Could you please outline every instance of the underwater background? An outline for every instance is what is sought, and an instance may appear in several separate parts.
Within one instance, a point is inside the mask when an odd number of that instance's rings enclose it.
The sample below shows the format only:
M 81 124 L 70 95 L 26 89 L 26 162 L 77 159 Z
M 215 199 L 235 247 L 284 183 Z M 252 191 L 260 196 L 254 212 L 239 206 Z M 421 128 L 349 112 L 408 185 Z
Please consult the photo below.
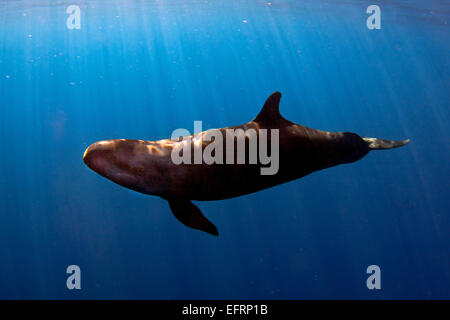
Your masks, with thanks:
M 316 0 L 280 1 L 170 1 L 82 0 L 60 1 L 2 0 L 0 10 L 0 299 L 57 299 L 413 299 L 450 298 L 450 227 L 449 160 L 450 80 L 449 1 L 320 1 Z M 83 151 L 95 141 L 118 138 L 153 140 L 168 138 L 177 127 L 193 131 L 193 120 L 203 120 L 203 129 L 239 125 L 254 118 L 269 95 L 276 90 L 284 94 L 279 108 L 285 118 L 306 126 L 329 131 L 352 131 L 364 136 L 397 140 L 411 138 L 410 144 L 400 149 L 373 152 L 358 162 L 317 172 L 301 179 L 243 197 L 213 202 L 195 202 L 207 217 L 219 228 L 219 238 L 185 227 L 174 218 L 166 201 L 122 188 L 89 170 L 82 161 Z M 66 267 L 73 264 L 81 266 L 81 290 L 66 289 Z M 367 290 L 367 266 L 375 264 L 381 267 L 381 290 Z M 374 4 L 381 8 L 381 30 L 368 30 L 366 7 Z M 81 10 L 81 29 L 69 29 L 66 24 L 68 5 L 78 5 Z

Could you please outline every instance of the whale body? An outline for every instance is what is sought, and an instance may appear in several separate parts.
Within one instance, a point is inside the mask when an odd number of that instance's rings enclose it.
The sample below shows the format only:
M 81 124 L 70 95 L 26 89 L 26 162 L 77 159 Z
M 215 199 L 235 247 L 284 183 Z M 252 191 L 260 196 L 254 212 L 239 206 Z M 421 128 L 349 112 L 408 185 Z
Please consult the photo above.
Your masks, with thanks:
M 258 116 L 250 122 L 238 126 L 214 129 L 216 134 L 222 135 L 225 141 L 227 137 L 227 130 L 242 132 L 257 132 L 268 131 L 266 144 L 271 146 L 275 136 L 272 132 L 276 131 L 278 159 L 277 169 L 274 174 L 261 174 L 261 169 L 268 166 L 260 160 L 250 163 L 252 139 L 261 140 L 261 136 L 243 136 L 245 143 L 245 162 L 226 163 L 227 151 L 223 151 L 223 161 L 216 163 L 174 163 L 173 152 L 180 149 L 182 143 L 190 142 L 189 150 L 204 149 L 212 142 L 202 139 L 210 130 L 192 135 L 186 140 L 167 139 L 156 141 L 121 139 L 100 141 L 93 144 L 85 151 L 83 158 L 86 165 L 95 172 L 122 186 L 144 194 L 159 196 L 167 201 L 175 217 L 186 226 L 203 231 L 213 235 L 218 235 L 218 230 L 190 200 L 209 201 L 227 199 L 255 192 L 303 177 L 313 172 L 341 164 L 349 163 L 359 160 L 373 150 L 391 149 L 405 145 L 410 139 L 398 141 L 373 138 L 363 138 L 352 132 L 329 132 L 310 128 L 293 123 L 283 118 L 279 111 L 281 93 L 275 92 L 266 101 Z M 232 141 L 235 150 L 240 138 L 237 134 Z M 259 150 L 260 145 L 255 144 Z

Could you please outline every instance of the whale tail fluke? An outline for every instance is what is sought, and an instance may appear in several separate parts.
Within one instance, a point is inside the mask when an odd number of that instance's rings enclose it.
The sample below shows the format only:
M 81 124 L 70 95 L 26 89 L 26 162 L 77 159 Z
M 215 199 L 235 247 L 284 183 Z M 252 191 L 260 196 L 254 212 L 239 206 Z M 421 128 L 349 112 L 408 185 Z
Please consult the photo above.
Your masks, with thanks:
M 397 141 L 389 140 L 374 138 L 362 138 L 368 145 L 369 149 L 373 150 L 377 150 L 390 149 L 400 147 L 405 145 L 409 143 L 410 139 L 403 140 Z

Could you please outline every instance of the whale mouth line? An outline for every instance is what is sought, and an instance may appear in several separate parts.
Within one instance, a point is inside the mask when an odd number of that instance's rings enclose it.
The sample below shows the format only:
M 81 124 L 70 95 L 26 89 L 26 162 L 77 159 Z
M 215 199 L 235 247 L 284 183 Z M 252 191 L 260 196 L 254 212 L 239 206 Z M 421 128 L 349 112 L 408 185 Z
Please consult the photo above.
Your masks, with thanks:
M 400 141 L 382 139 L 374 138 L 362 138 L 368 145 L 369 149 L 374 150 L 381 150 L 397 148 L 405 145 L 409 143 L 411 139 L 399 140 Z

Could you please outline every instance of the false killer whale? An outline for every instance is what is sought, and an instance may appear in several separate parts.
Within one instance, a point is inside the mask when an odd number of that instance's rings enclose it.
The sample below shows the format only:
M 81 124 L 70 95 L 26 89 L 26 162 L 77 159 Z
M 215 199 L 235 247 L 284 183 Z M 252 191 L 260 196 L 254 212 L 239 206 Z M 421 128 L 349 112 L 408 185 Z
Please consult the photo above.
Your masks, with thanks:
M 395 141 L 373 138 L 363 138 L 352 132 L 328 132 L 310 128 L 293 123 L 282 117 L 279 111 L 280 93 L 275 91 L 266 101 L 262 109 L 254 120 L 239 126 L 209 130 L 179 139 L 167 139 L 156 141 L 151 141 L 120 139 L 97 142 L 88 147 L 84 154 L 83 159 L 86 165 L 95 172 L 120 185 L 144 194 L 155 195 L 167 200 L 175 217 L 185 225 L 218 236 L 217 229 L 190 200 L 208 201 L 226 199 L 252 193 L 296 179 L 326 168 L 359 160 L 372 150 L 390 149 L 406 145 L 410 140 Z M 217 158 L 215 162 L 202 160 L 196 163 L 187 161 L 176 164 L 173 160 L 174 150 L 181 154 L 194 150 L 205 150 L 211 143 L 220 141 L 221 136 L 226 138 L 229 131 L 239 133 L 232 136 L 231 151 L 222 152 L 218 147 L 210 153 Z M 262 137 L 267 138 L 266 145 L 270 143 L 271 154 L 278 153 L 278 162 L 276 170 L 269 174 L 262 174 L 261 169 L 267 167 L 267 161 L 251 158 L 252 145 L 261 153 L 261 144 L 252 144 L 257 140 L 262 141 Z M 239 141 L 244 141 L 244 159 L 253 161 L 237 161 L 224 163 L 224 159 L 238 160 L 239 156 L 232 151 L 238 147 Z M 214 139 L 202 139 L 215 130 Z M 263 135 L 247 134 L 249 132 L 260 133 L 270 131 L 270 134 Z

